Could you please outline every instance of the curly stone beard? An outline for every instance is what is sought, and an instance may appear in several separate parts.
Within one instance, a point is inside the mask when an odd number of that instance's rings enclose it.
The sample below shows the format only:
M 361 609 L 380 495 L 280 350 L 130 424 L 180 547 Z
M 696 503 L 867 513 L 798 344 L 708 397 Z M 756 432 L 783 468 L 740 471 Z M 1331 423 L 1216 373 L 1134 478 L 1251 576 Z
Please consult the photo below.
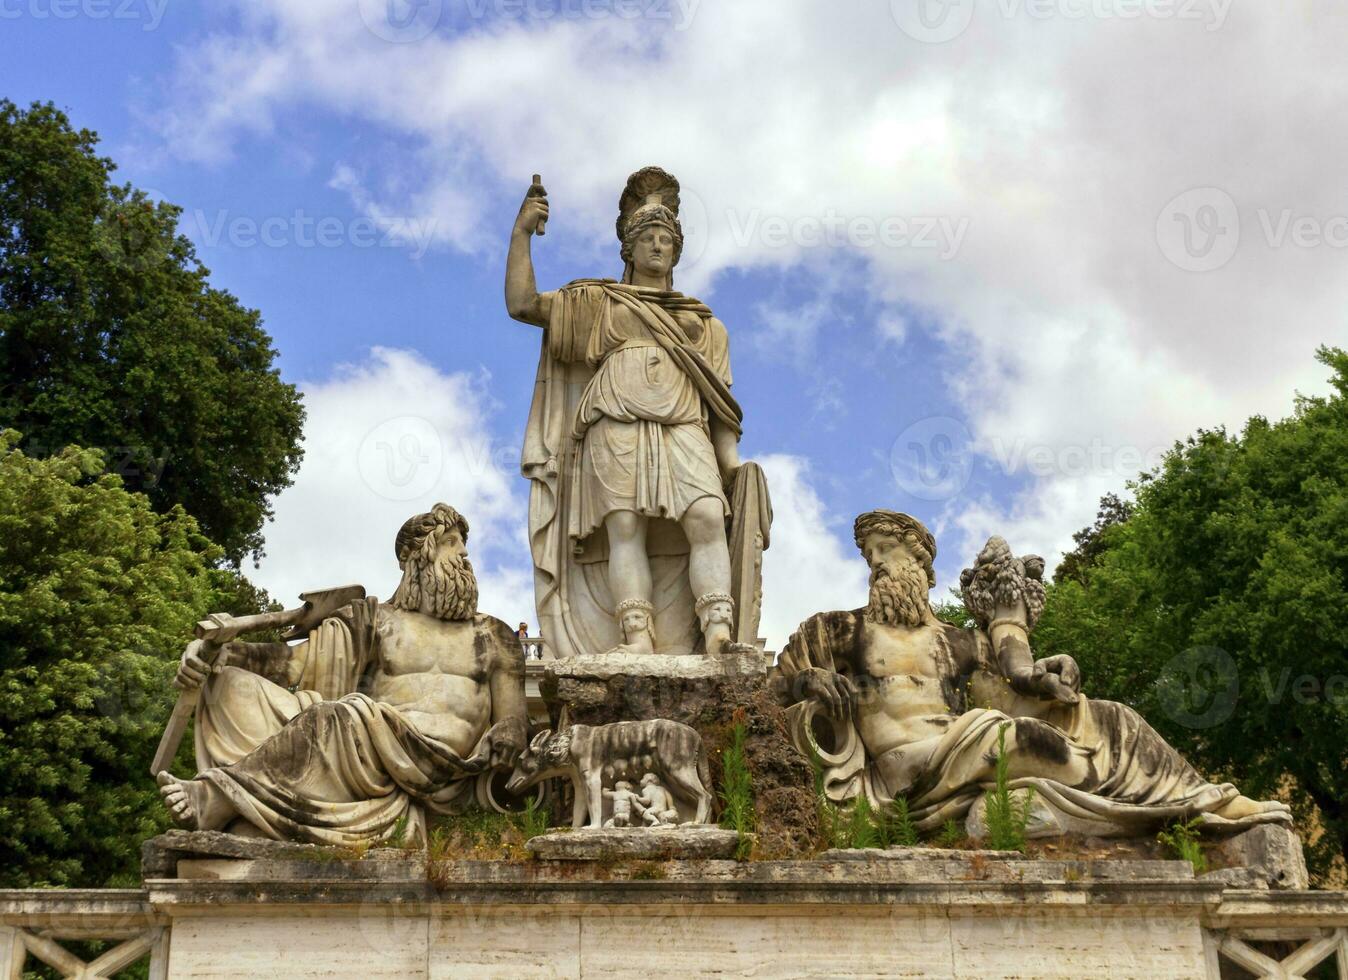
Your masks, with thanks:
M 440 560 L 413 555 L 406 563 L 402 579 L 389 604 L 398 609 L 425 613 L 447 621 L 464 621 L 472 619 L 477 611 L 478 587 L 469 558 L 450 557 Z
M 902 562 L 880 563 L 873 567 L 871 572 L 869 601 L 864 613 L 865 620 L 882 625 L 917 627 L 926 622 L 928 607 L 928 579 L 925 571 L 915 559 Z

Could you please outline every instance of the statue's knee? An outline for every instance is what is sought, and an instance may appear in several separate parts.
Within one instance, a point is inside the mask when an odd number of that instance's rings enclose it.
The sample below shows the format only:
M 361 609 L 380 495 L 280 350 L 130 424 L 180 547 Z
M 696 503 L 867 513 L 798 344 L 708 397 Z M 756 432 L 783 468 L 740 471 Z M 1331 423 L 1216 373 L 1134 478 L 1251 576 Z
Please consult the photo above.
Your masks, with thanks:
M 707 543 L 724 539 L 725 531 L 723 510 L 719 501 L 710 497 L 704 497 L 689 507 L 682 522 L 686 536 L 691 543 Z
M 627 542 L 638 538 L 642 529 L 642 518 L 638 514 L 628 511 L 619 511 L 611 514 L 604 520 L 611 542 Z

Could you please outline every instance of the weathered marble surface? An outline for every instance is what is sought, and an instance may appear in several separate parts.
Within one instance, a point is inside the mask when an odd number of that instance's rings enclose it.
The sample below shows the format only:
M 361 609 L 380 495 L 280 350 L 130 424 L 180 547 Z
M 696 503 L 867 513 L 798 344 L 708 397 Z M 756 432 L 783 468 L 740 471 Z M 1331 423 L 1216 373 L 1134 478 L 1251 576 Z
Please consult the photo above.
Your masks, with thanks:
M 708 821 L 713 800 L 707 759 L 699 732 L 688 726 L 664 718 L 641 721 L 619 721 L 599 726 L 573 725 L 555 734 L 548 730 L 537 734 L 519 759 L 507 785 L 507 792 L 520 793 L 547 777 L 570 777 L 573 793 L 572 828 L 610 826 L 620 827 L 643 822 L 645 806 L 634 784 L 651 782 L 674 807 L 671 820 L 661 820 L 661 813 L 651 822 L 704 824 Z
M 1309 875 L 1299 837 L 1288 828 L 1275 825 L 1263 825 L 1218 842 L 1209 852 L 1209 860 L 1232 869 L 1248 870 L 1265 887 L 1281 890 L 1296 890 L 1309 888 Z
M 920 832 L 967 819 L 966 830 L 976 838 L 987 830 L 979 808 L 996 777 L 996 760 L 1004 756 L 1012 790 L 1034 792 L 1026 837 L 1037 838 L 1076 834 L 1097 837 L 1143 837 L 1175 822 L 1198 817 L 1204 830 L 1227 835 L 1263 823 L 1291 823 L 1290 809 L 1280 802 L 1248 800 L 1233 785 L 1209 783 L 1130 706 L 1085 697 L 1078 665 L 1064 654 L 1036 660 L 1028 640 L 1044 604 L 1043 561 L 1035 556 L 1015 557 L 1003 539 L 993 536 L 961 580 L 965 602 L 977 625 L 966 630 L 939 621 L 930 605 L 929 592 L 935 585 L 936 540 L 919 520 L 897 512 L 877 509 L 857 517 L 854 538 L 871 571 L 868 604 L 858 610 L 823 612 L 808 619 L 790 639 L 774 671 L 773 686 L 788 709 L 793 740 L 803 752 L 818 741 L 827 796 L 842 805 L 864 795 L 874 809 L 903 797 Z
M 547 663 L 539 689 L 551 706 L 558 728 L 574 722 L 600 724 L 612 721 L 666 718 L 692 725 L 708 711 L 714 711 L 725 698 L 727 686 L 743 680 L 765 679 L 771 662 L 770 657 L 756 648 L 735 644 L 722 656 L 686 655 L 651 656 L 618 653 L 576 656 Z
M 168 969 L 156 977 L 540 977 L 647 977 L 669 971 L 669 951 L 677 948 L 679 976 L 823 977 L 917 975 L 935 977 L 1173 977 L 1218 979 L 1218 960 L 1245 954 L 1239 942 L 1274 931 L 1304 950 L 1348 940 L 1348 892 L 1238 892 L 1161 867 L 1126 880 L 1103 880 L 1093 872 L 1077 879 L 978 880 L 948 875 L 913 876 L 923 861 L 891 858 L 865 861 L 761 862 L 699 861 L 618 863 L 601 867 L 550 862 L 458 862 L 433 889 L 425 880 L 376 882 L 343 876 L 347 862 L 332 862 L 328 880 L 287 879 L 152 881 L 146 891 L 0 890 L 0 956 L 27 935 L 115 937 L 148 927 L 168 929 Z M 1036 861 L 984 861 L 1008 870 Z
M 662 860 L 677 859 L 705 860 L 728 859 L 733 857 L 739 842 L 738 835 L 733 831 L 710 826 L 687 825 L 671 827 L 582 829 L 577 831 L 549 833 L 532 839 L 526 843 L 527 850 L 538 859 L 564 861 Z
M 761 600 L 761 557 L 769 542 L 771 508 L 760 468 L 739 461 L 743 413 L 732 394 L 728 331 L 704 303 L 673 291 L 673 272 L 683 249 L 679 181 L 661 169 L 648 166 L 630 177 L 620 199 L 617 229 L 623 264 L 623 279 L 582 279 L 543 293 L 537 287 L 531 251 L 533 236 L 548 218 L 547 193 L 537 181 L 528 191 L 511 232 L 505 279 L 506 308 L 512 318 L 544 329 L 533 404 L 526 427 L 520 469 L 531 482 L 529 529 L 539 623 L 560 658 L 615 648 L 642 654 L 719 653 L 728 643 L 755 639 Z
M 262 837 L 341 846 L 371 845 L 396 838 L 425 840 L 427 814 L 457 813 L 480 798 L 494 771 L 508 770 L 527 742 L 523 649 L 506 623 L 477 611 L 478 587 L 467 553 L 468 521 L 443 502 L 405 521 L 393 543 L 403 578 L 385 604 L 368 597 L 351 602 L 311 625 L 307 638 L 298 643 L 197 640 L 184 651 L 175 685 L 200 695 L 195 717 L 196 777 L 184 780 L 164 771 L 157 774 L 165 804 L 178 824 L 193 830 L 250 830 Z

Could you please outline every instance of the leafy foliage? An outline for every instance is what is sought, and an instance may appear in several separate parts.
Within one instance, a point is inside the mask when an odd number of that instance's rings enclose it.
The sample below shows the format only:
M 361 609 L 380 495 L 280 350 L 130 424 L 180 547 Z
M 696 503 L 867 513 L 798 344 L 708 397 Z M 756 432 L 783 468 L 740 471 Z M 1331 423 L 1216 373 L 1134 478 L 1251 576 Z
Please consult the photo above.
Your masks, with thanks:
M 548 808 L 545 804 L 541 804 L 537 796 L 531 795 L 526 801 L 524 809 L 515 815 L 515 823 L 525 841 L 532 839 L 547 832 L 549 828 L 549 815 Z
M 746 750 L 747 727 L 743 721 L 737 721 L 731 728 L 729 744 L 722 752 L 722 784 L 719 794 L 723 807 L 720 823 L 722 827 L 736 831 L 739 837 L 736 855 L 736 860 L 746 860 L 750 855 L 753 842 L 751 836 L 755 826 L 754 797 Z
M 155 513 L 144 496 L 125 491 L 117 477 L 104 474 L 104 459 L 96 452 L 74 448 L 36 460 L 15 449 L 18 433 L 0 434 L 0 752 L 0 885 L 14 887 L 47 885 L 102 886 L 136 882 L 140 842 L 168 825 L 148 768 L 172 702 L 171 679 L 190 626 L 221 599 L 221 588 L 234 589 L 231 574 L 210 567 L 219 554 L 180 507 L 163 516 Z M 191 749 L 185 744 L 181 763 L 184 768 Z
M 949 818 L 943 824 L 933 841 L 938 847 L 952 847 L 965 841 L 968 837 L 963 830 L 953 818 Z
M 959 589 L 951 587 L 947 599 L 933 605 L 932 610 L 939 621 L 964 629 L 971 628 L 977 625 L 965 606 Z
M 1247 796 L 1266 797 L 1286 790 L 1304 832 L 1318 825 L 1326 831 L 1307 850 L 1312 868 L 1321 875 L 1348 844 L 1348 745 L 1342 737 L 1348 714 L 1348 503 L 1348 352 L 1322 347 L 1318 359 L 1333 371 L 1331 397 L 1297 397 L 1293 416 L 1274 424 L 1254 416 L 1237 437 L 1222 430 L 1199 432 L 1170 450 L 1158 470 L 1135 483 L 1136 504 L 1128 517 L 1104 527 L 1096 537 L 1099 547 L 1073 576 L 1057 575 L 1035 636 L 1039 654 L 1070 653 L 1079 660 L 1091 695 L 1128 702 L 1210 777 L 1234 781 Z
M 1201 819 L 1195 818 L 1188 822 L 1177 822 L 1157 835 L 1158 842 L 1167 847 L 1180 859 L 1187 861 L 1191 864 L 1196 874 L 1203 874 L 1207 869 L 1207 860 L 1202 847 L 1198 829 L 1201 824 Z
M 112 161 L 96 155 L 97 135 L 72 128 L 66 116 L 50 104 L 35 104 L 26 111 L 0 99 L 0 424 L 23 431 L 28 456 L 55 455 L 71 444 L 103 449 L 105 467 L 121 476 L 129 489 L 143 491 L 161 514 L 180 503 L 234 564 L 261 548 L 261 529 L 270 512 L 268 498 L 289 484 L 299 462 L 303 411 L 295 388 L 281 381 L 273 363 L 276 354 L 256 312 L 245 308 L 229 293 L 212 288 L 189 240 L 175 231 L 180 208 L 151 201 L 143 192 L 111 183 Z
M 1033 802 L 1033 789 L 1015 794 L 1009 787 L 1009 759 L 1005 750 L 1005 735 L 1009 722 L 999 726 L 994 787 L 985 794 L 985 809 L 988 834 L 987 843 L 991 849 L 1025 852 L 1026 847 L 1026 831 Z
M 863 792 L 848 809 L 841 809 L 828 799 L 824 786 L 824 768 L 817 746 L 811 741 L 810 759 L 814 774 L 815 793 L 821 835 L 825 847 L 845 849 L 884 848 L 895 846 L 916 846 L 919 842 L 917 831 L 910 815 L 907 800 L 901 797 L 895 799 L 889 806 L 877 812 Z
M 1055 581 L 1071 580 L 1084 582 L 1085 570 L 1095 563 L 1108 546 L 1108 530 L 1123 523 L 1132 515 L 1133 504 L 1112 492 L 1101 498 L 1095 523 L 1073 534 L 1076 548 L 1065 554 L 1055 573 Z

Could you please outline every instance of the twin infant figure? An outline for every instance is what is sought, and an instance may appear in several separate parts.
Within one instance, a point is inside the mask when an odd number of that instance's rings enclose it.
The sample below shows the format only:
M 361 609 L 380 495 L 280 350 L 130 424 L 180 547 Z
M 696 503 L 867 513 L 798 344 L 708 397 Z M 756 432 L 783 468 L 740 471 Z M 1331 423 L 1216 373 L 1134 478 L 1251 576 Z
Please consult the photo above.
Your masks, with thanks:
M 656 775 L 648 772 L 642 777 L 640 793 L 633 791 L 630 781 L 618 780 L 612 790 L 605 789 L 602 795 L 612 800 L 612 816 L 603 823 L 605 827 L 623 828 L 632 826 L 632 816 L 634 808 L 647 826 L 673 825 L 679 823 L 679 816 L 671 794 L 660 783 Z

